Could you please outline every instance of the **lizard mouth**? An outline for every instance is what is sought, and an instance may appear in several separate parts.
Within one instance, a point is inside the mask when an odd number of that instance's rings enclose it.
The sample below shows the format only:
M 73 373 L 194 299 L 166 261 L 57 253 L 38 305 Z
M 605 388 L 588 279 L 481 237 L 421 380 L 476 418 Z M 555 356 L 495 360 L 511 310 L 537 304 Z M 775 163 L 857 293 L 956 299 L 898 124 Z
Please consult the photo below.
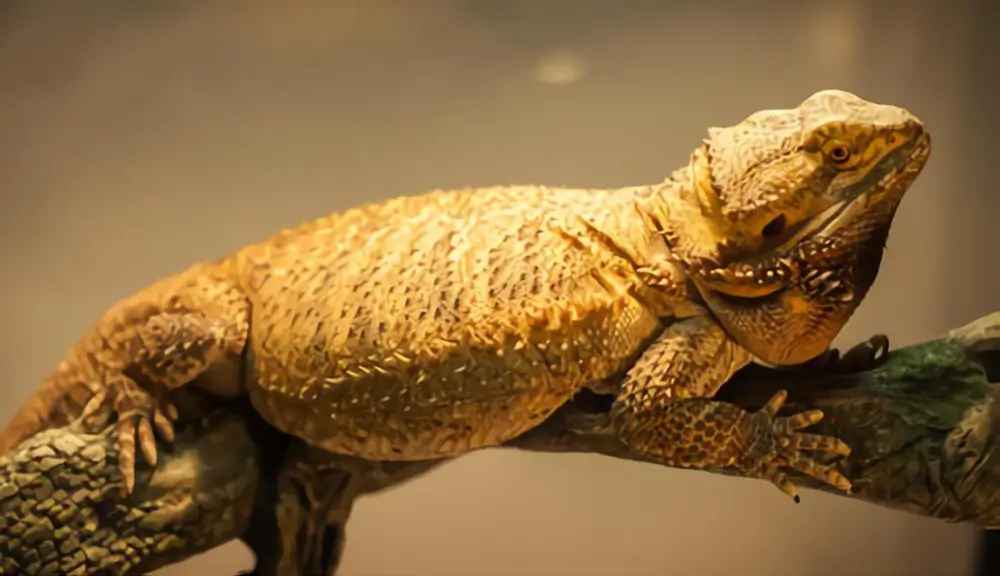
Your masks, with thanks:
M 930 151 L 930 136 L 925 132 L 889 152 L 871 171 L 847 189 L 845 197 L 816 216 L 785 232 L 785 236 L 776 247 L 760 257 L 737 261 L 723 267 L 698 271 L 697 279 L 704 288 L 730 296 L 746 298 L 756 298 L 769 295 L 795 282 L 803 269 L 819 258 L 825 258 L 819 252 L 827 252 L 831 243 L 847 244 L 854 237 L 880 225 L 883 219 L 891 217 L 896 204 L 922 170 Z M 883 205 L 886 209 L 874 209 L 876 205 Z
M 807 241 L 832 236 L 870 209 L 871 205 L 888 197 L 898 199 L 906 190 L 921 170 L 930 149 L 930 138 L 925 132 L 918 138 L 911 140 L 887 154 L 879 164 L 848 189 L 847 197 L 804 223 L 799 229 L 795 230 L 789 239 L 776 248 L 774 252 L 786 254 Z

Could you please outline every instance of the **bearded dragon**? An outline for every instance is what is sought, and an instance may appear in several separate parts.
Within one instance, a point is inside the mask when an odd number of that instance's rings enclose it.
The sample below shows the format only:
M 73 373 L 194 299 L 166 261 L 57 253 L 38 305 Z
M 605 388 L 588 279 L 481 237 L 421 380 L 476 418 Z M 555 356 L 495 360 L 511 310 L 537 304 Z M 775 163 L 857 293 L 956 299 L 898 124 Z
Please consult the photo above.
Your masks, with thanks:
M 850 480 L 815 458 L 848 454 L 851 448 L 837 438 L 803 431 L 824 417 L 818 409 L 779 417 L 786 393 L 778 392 L 762 410 L 752 413 L 712 397 L 736 370 L 753 361 L 780 367 L 802 363 L 826 350 L 873 283 L 895 209 L 930 155 L 930 138 L 921 121 L 905 109 L 867 101 L 848 92 L 824 89 L 792 108 L 756 112 L 733 126 L 712 128 L 686 164 L 661 183 L 604 190 L 517 186 L 441 190 L 368 204 L 299 225 L 218 259 L 195 265 L 113 305 L 81 339 L 13 419 L 0 443 L 0 453 L 39 431 L 110 409 L 116 415 L 119 461 L 131 491 L 139 452 L 151 463 L 157 462 L 156 436 L 169 443 L 177 414 L 167 392 L 191 384 L 228 398 L 247 394 L 253 406 L 272 426 L 332 454 L 382 461 L 436 460 L 503 443 L 534 428 L 583 388 L 616 394 L 612 417 L 618 438 L 636 453 L 670 466 L 698 469 L 730 468 L 771 482 L 798 501 L 787 473 L 797 471 L 848 491 Z

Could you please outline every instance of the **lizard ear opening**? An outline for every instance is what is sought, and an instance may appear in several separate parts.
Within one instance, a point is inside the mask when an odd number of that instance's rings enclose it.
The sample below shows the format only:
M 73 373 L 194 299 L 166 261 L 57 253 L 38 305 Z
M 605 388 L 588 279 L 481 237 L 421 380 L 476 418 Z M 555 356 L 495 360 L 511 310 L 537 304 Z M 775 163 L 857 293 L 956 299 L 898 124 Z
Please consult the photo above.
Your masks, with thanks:
M 761 230 L 761 235 L 765 238 L 772 238 L 778 236 L 786 229 L 787 221 L 785 214 L 780 214 L 767 223 Z

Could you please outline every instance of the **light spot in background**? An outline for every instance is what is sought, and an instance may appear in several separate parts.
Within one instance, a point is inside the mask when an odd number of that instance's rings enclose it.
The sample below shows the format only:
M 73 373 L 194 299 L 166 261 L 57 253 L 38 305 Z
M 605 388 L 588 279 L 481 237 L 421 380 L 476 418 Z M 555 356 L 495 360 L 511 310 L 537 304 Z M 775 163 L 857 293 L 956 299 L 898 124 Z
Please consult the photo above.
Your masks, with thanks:
M 808 21 L 802 30 L 809 36 L 806 43 L 810 50 L 814 65 L 826 71 L 831 76 L 846 78 L 852 74 L 857 60 L 861 31 L 861 20 L 864 8 L 855 2 L 846 1 L 839 3 L 827 4 L 808 13 Z
M 552 52 L 542 57 L 535 66 L 534 73 L 535 80 L 544 84 L 562 86 L 573 84 L 583 79 L 587 73 L 587 62 L 578 54 L 570 50 L 560 49 Z

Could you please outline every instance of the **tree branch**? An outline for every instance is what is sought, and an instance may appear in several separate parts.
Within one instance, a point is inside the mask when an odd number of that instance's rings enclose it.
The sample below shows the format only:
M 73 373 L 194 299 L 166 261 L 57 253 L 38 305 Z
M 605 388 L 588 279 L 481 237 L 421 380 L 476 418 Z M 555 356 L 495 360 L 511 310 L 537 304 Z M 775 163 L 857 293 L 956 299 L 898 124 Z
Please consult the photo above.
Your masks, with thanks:
M 180 430 L 174 446 L 161 446 L 157 469 L 140 468 L 135 493 L 129 498 L 123 498 L 123 482 L 117 466 L 117 444 L 110 440 L 110 432 L 90 435 L 68 427 L 41 432 L 19 445 L 12 453 L 0 460 L 0 575 L 74 575 L 143 573 L 182 560 L 241 536 L 247 529 L 261 475 L 259 445 L 252 433 L 249 420 L 232 406 Z
M 853 483 L 852 498 L 953 522 L 973 522 L 988 528 L 1000 527 L 1000 457 L 997 453 L 1000 422 L 995 383 L 1000 375 L 1000 313 L 995 313 L 955 330 L 941 339 L 899 349 L 868 364 L 887 344 L 884 337 L 876 337 L 851 349 L 839 362 L 821 371 L 783 371 L 751 366 L 739 373 L 721 389 L 718 398 L 755 411 L 779 388 L 790 391 L 786 412 L 816 408 L 824 411 L 826 417 L 809 431 L 838 436 L 852 447 L 852 454 L 837 465 Z M 507 445 L 533 451 L 596 453 L 622 459 L 650 461 L 626 448 L 614 435 L 608 412 L 611 398 L 583 395 L 535 429 Z M 843 491 L 801 475 L 794 478 L 798 485 L 843 496 Z
M 271 428 L 262 426 L 244 403 L 234 403 L 180 429 L 173 446 L 161 446 L 161 459 L 154 472 L 145 471 L 132 498 L 122 500 L 114 445 L 105 434 L 88 435 L 65 428 L 43 432 L 24 443 L 0 461 L 0 574 L 49 574 L 138 573 L 152 570 L 245 535 L 249 526 L 268 547 L 255 547 L 261 565 L 275 566 L 275 480 L 285 451 Z M 883 354 L 885 341 L 877 336 L 843 355 L 798 371 L 747 367 L 722 388 L 718 398 L 757 410 L 778 388 L 789 390 L 788 412 L 817 407 L 827 414 L 814 431 L 839 436 L 854 449 L 851 455 L 837 464 L 854 483 L 853 498 L 951 522 L 974 522 L 990 528 L 1000 525 L 1000 459 L 997 454 L 1000 414 L 993 384 L 1000 375 L 1000 312 L 948 333 L 947 337 Z M 529 451 L 595 453 L 623 459 L 647 461 L 618 442 L 609 421 L 610 397 L 582 393 L 537 428 L 504 446 Z M 403 482 L 433 467 L 434 463 L 422 462 L 373 468 L 364 494 Z M 796 477 L 798 485 L 844 495 L 841 491 L 804 477 Z

